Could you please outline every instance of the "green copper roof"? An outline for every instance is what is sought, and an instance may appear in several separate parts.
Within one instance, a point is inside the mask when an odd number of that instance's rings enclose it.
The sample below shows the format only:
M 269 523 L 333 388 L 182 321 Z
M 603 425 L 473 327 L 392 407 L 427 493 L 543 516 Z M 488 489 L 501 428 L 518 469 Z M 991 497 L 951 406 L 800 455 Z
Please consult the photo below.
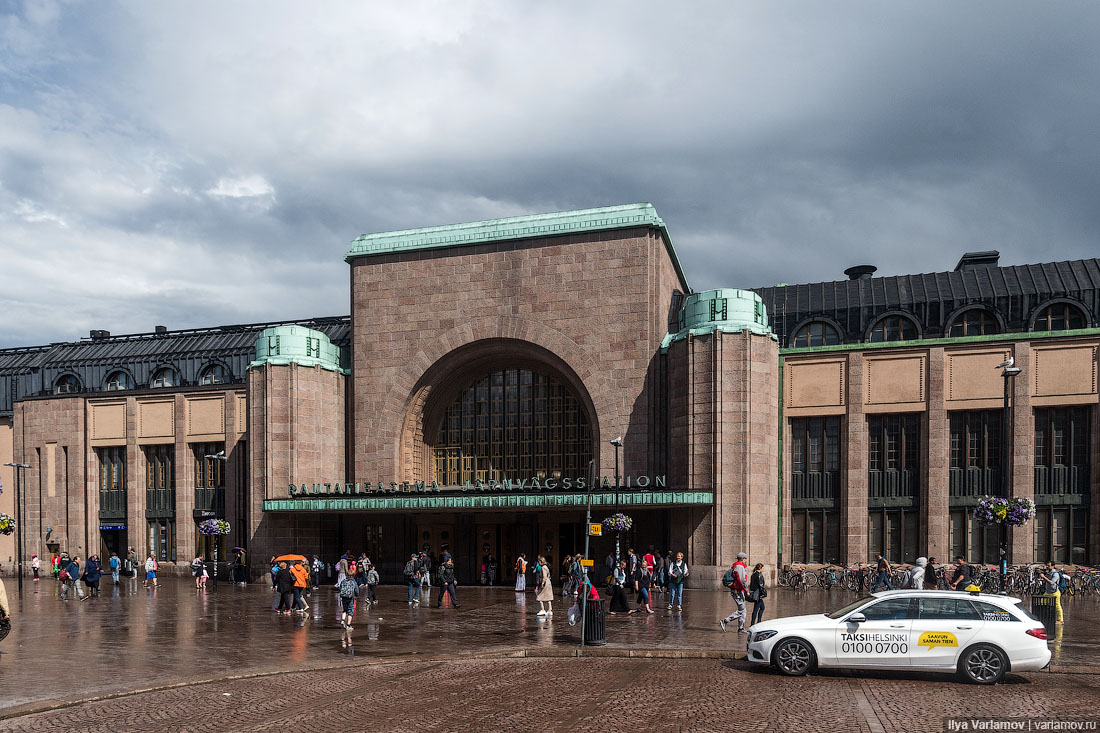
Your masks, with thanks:
M 250 363 L 250 368 L 271 364 L 284 365 L 292 363 L 308 366 L 318 366 L 333 371 L 338 371 L 347 374 L 348 370 L 342 368 L 340 348 L 331 343 L 327 335 L 322 332 L 300 326 L 284 325 L 266 329 L 261 332 L 255 343 L 255 360 Z
M 511 217 L 475 222 L 362 235 L 354 240 L 345 258 L 349 262 L 359 257 L 418 250 L 472 245 L 493 242 L 608 230 L 642 226 L 654 227 L 661 231 L 672 262 L 686 289 L 687 281 L 681 269 L 665 224 L 650 203 L 637 203 L 580 210 Z
M 776 339 L 769 325 L 765 306 L 762 299 L 753 291 L 736 289 L 718 289 L 687 295 L 679 315 L 679 332 L 666 334 L 660 349 L 666 350 L 671 343 L 691 335 L 707 334 L 715 331 L 732 332 L 750 331 L 759 335 L 766 335 Z
M 390 496 L 293 499 L 264 499 L 262 511 L 380 511 L 506 509 L 585 509 L 589 496 L 584 493 L 447 495 L 443 496 L 414 494 L 410 492 L 400 492 Z M 592 507 L 610 509 L 615 506 L 626 507 L 703 506 L 713 505 L 715 498 L 714 492 L 702 491 L 656 491 L 622 493 L 617 500 L 614 493 L 592 493 Z

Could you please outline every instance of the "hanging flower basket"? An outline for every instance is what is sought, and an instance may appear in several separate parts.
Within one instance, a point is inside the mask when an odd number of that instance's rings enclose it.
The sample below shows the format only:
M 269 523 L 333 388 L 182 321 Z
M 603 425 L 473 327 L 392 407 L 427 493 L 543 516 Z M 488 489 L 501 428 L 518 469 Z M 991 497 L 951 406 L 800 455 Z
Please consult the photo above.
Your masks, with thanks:
M 1010 526 L 1021 526 L 1033 518 L 1035 514 L 1035 502 L 1029 498 L 1015 497 L 1009 498 L 988 496 L 981 498 L 971 514 L 980 525 L 987 526 L 997 524 L 1004 524 Z
M 616 513 L 607 518 L 602 521 L 602 525 L 604 529 L 610 532 L 615 532 L 619 533 L 629 531 L 632 525 L 632 519 L 628 516 L 622 513 Z
M 199 523 L 198 528 L 201 534 L 209 536 L 220 535 L 227 535 L 230 531 L 230 525 L 226 520 L 218 519 L 208 519 Z
M 13 517 L 4 513 L 0 513 L 0 535 L 10 535 L 16 530 L 16 523 Z

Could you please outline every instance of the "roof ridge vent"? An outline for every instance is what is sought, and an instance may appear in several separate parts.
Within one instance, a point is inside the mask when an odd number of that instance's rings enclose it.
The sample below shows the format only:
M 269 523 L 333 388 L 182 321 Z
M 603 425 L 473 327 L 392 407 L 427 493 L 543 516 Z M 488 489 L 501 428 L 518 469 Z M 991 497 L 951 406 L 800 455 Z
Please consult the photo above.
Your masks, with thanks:
M 850 280 L 857 280 L 870 279 L 877 270 L 877 267 L 872 265 L 855 265 L 844 270 L 844 274 L 848 276 Z
M 999 251 L 995 250 L 987 250 L 989 251 L 970 252 L 964 253 L 953 270 L 960 271 L 999 266 Z

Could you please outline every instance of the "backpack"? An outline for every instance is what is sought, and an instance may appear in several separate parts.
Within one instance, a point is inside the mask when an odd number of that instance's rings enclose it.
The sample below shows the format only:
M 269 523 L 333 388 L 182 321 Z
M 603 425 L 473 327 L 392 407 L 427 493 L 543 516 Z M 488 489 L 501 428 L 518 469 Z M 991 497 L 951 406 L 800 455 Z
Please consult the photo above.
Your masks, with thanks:
M 722 578 L 722 585 L 727 588 L 731 588 L 734 583 L 734 578 L 735 574 L 733 569 L 729 568 L 725 573 Z
M 341 582 L 339 589 L 340 598 L 349 599 L 355 598 L 358 593 L 358 586 L 355 580 L 351 578 L 345 578 L 345 580 Z
M 418 571 L 418 563 L 414 560 L 409 560 L 404 569 L 404 575 L 408 580 L 414 579 Z
M 1068 588 L 1068 575 L 1065 573 L 1059 572 L 1060 580 L 1059 578 L 1058 586 L 1059 590 L 1064 593 Z

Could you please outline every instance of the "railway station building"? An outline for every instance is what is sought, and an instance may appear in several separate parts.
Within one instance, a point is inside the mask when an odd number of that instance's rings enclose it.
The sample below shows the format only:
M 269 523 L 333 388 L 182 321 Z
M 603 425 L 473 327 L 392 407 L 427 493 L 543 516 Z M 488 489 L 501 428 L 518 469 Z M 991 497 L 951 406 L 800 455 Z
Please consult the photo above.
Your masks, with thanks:
M 634 520 L 621 545 L 686 552 L 696 586 L 713 586 L 740 550 L 772 570 L 786 563 L 866 562 L 879 552 L 900 563 L 924 555 L 994 563 L 1000 536 L 970 519 L 969 509 L 987 493 L 1033 497 L 1037 518 L 1007 536 L 1010 561 L 1099 562 L 1100 420 L 1097 384 L 1100 299 L 1100 259 L 1002 266 L 997 251 L 965 253 L 952 270 L 880 277 L 866 264 L 816 283 L 693 291 L 663 221 L 648 203 L 363 235 L 348 248 L 351 315 L 114 336 L 102 330 L 76 341 L 0 350 L 0 463 L 19 462 L 25 556 L 60 551 L 107 554 L 132 546 L 182 570 L 195 554 L 246 548 L 257 573 L 270 553 L 297 552 L 333 561 L 346 549 L 371 555 L 387 579 L 396 580 L 410 551 L 452 552 L 461 581 L 472 582 L 488 554 L 508 573 L 518 553 L 545 555 L 553 564 L 584 547 L 588 501 L 594 523 L 619 510 Z M 228 519 L 232 533 L 218 541 L 198 534 L 196 522 L 211 517 Z M 614 548 L 614 536 L 591 537 L 591 555 L 600 559 Z M 12 567 L 14 538 L 0 536 L 0 560 Z M 3 491 L 0 510 L 15 515 L 14 491 Z M 4 488 L 17 484 L 11 467 L 1 467 Z M 1008 359 L 1021 371 L 1003 377 Z

